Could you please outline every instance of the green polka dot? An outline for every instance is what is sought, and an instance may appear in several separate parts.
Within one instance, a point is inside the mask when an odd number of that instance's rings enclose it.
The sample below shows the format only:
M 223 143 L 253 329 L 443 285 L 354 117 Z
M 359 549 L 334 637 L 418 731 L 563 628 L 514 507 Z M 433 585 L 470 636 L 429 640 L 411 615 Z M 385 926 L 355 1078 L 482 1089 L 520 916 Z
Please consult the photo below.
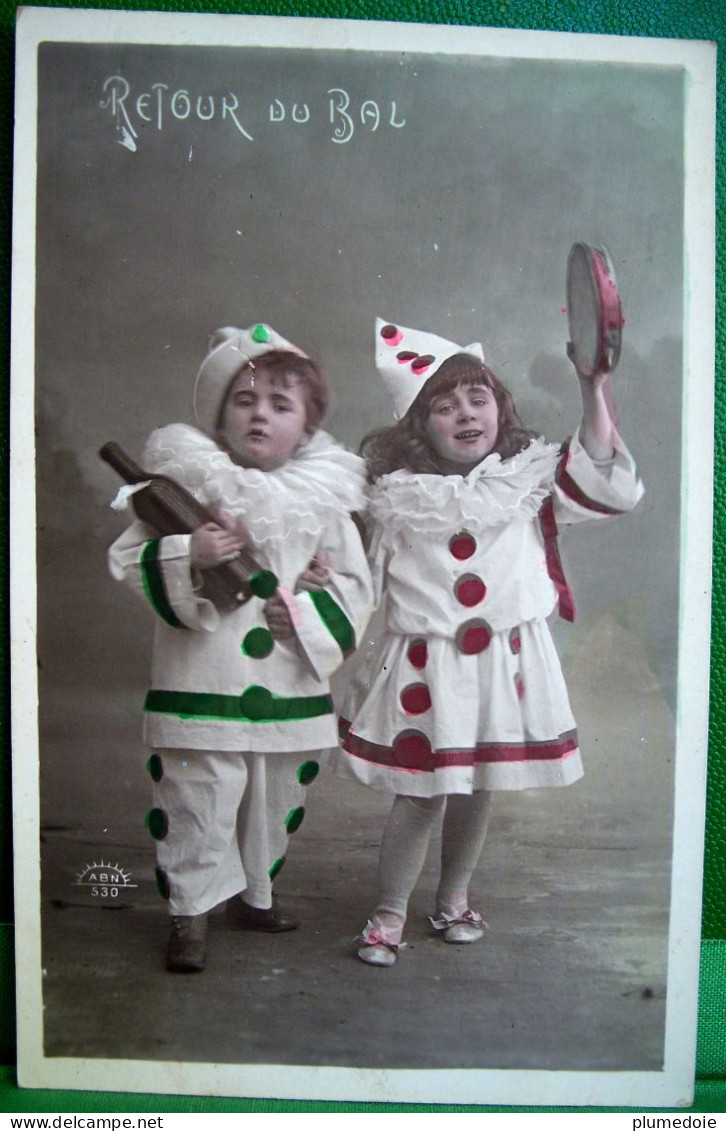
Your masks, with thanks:
M 168 900 L 170 897 L 170 885 L 168 877 L 164 870 L 158 867 L 155 870 L 155 875 L 157 887 L 158 890 L 163 899 Z
M 242 714 L 252 720 L 270 718 L 273 714 L 273 698 L 271 694 L 266 688 L 258 686 L 250 686 L 240 697 L 240 707 Z
M 282 868 L 287 858 L 284 855 L 283 857 L 276 859 L 270 868 L 268 872 L 270 880 L 274 880 Z
M 265 343 L 270 341 L 270 333 L 267 327 L 263 324 L 257 324 L 252 331 L 252 339 L 257 343 Z
M 249 631 L 244 638 L 242 645 L 242 651 L 251 657 L 261 659 L 267 657 L 272 651 L 274 647 L 274 641 L 270 632 L 266 628 L 258 627 Z
M 163 776 L 163 767 L 161 757 L 157 754 L 153 754 L 148 760 L 146 764 L 146 768 L 154 781 L 159 782 Z
M 154 839 L 160 840 L 165 838 L 168 833 L 168 818 L 166 814 L 162 809 L 154 808 L 147 814 L 145 823 Z
M 266 599 L 272 596 L 278 587 L 278 580 L 274 573 L 268 570 L 260 570 L 251 575 L 249 581 L 250 589 L 255 596 Z
M 307 785 L 315 779 L 319 772 L 320 767 L 318 763 L 311 760 L 309 760 L 300 765 L 297 771 L 297 776 L 300 784 Z
M 305 812 L 305 808 L 301 806 L 290 810 L 285 819 L 285 825 L 288 833 L 292 834 L 298 829 L 304 820 Z

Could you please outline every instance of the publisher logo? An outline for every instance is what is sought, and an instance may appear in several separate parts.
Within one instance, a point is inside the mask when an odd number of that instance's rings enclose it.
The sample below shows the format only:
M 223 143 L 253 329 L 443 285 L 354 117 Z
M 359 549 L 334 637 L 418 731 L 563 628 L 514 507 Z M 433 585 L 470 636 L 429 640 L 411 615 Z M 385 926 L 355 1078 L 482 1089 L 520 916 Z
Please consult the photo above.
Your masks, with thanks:
M 131 873 L 122 869 L 118 864 L 113 865 L 109 863 L 100 862 L 85 865 L 78 875 L 74 885 L 87 889 L 92 898 L 101 901 L 112 901 L 119 898 L 120 894 L 128 889 L 137 888 L 136 884 L 131 881 Z

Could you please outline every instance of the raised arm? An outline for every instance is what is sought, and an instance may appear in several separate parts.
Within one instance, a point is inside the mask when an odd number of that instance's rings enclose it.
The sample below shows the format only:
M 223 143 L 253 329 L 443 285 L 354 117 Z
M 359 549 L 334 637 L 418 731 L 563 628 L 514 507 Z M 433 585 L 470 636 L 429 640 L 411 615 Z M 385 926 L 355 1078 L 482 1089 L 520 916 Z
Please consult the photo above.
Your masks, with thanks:
M 610 459 L 615 455 L 616 439 L 615 412 L 610 377 L 607 372 L 601 372 L 589 377 L 577 368 L 571 343 L 567 344 L 567 353 L 575 368 L 580 386 L 583 410 L 583 420 L 580 433 L 581 443 L 592 460 L 601 461 Z

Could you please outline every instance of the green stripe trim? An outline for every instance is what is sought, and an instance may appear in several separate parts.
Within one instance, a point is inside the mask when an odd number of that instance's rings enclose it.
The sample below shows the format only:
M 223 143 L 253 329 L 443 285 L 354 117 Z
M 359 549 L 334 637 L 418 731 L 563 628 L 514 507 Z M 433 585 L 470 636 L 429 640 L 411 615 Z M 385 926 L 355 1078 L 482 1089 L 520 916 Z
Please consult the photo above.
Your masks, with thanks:
M 263 687 L 251 686 L 240 696 L 211 693 L 201 693 L 165 690 L 150 690 L 147 694 L 144 705 L 144 711 L 173 715 L 180 718 L 257 723 L 304 720 L 334 713 L 333 703 L 330 695 L 299 697 L 281 697 L 273 694 Z
M 158 560 L 159 540 L 151 540 L 145 544 L 140 561 L 142 582 L 146 596 L 155 611 L 169 626 L 177 628 L 185 627 L 173 611 L 166 594 L 162 575 Z
M 324 590 L 312 590 L 309 594 L 315 608 L 326 627 L 338 644 L 345 657 L 355 649 L 355 639 L 352 625 L 343 611 L 329 594 Z

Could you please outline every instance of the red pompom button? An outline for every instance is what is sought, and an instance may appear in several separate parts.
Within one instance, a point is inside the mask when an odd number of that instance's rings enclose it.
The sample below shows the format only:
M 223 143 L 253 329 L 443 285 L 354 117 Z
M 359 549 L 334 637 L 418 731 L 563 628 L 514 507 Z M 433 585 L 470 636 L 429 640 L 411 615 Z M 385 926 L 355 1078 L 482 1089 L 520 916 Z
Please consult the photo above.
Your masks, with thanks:
M 454 589 L 458 602 L 466 607 L 472 607 L 480 603 L 485 597 L 487 590 L 486 586 L 480 578 L 472 574 L 465 574 L 456 581 Z
M 458 560 L 465 560 L 473 556 L 477 548 L 475 539 L 471 535 L 466 532 L 460 532 L 452 537 L 449 543 L 449 549 L 452 556 Z
M 424 769 L 431 759 L 431 746 L 426 736 L 419 731 L 408 730 L 400 733 L 395 740 L 393 746 L 393 754 L 398 764 L 408 769 Z
M 427 711 L 431 706 L 431 697 L 428 687 L 422 683 L 409 684 L 401 693 L 400 699 L 403 709 L 407 714 L 414 715 L 418 715 Z
M 427 645 L 425 639 L 416 639 L 410 644 L 407 655 L 409 661 L 414 668 L 418 670 L 425 668 L 428 658 Z
M 492 637 L 491 627 L 482 619 L 475 619 L 466 622 L 459 627 L 456 638 L 456 643 L 460 652 L 470 655 L 481 653 L 488 648 Z

